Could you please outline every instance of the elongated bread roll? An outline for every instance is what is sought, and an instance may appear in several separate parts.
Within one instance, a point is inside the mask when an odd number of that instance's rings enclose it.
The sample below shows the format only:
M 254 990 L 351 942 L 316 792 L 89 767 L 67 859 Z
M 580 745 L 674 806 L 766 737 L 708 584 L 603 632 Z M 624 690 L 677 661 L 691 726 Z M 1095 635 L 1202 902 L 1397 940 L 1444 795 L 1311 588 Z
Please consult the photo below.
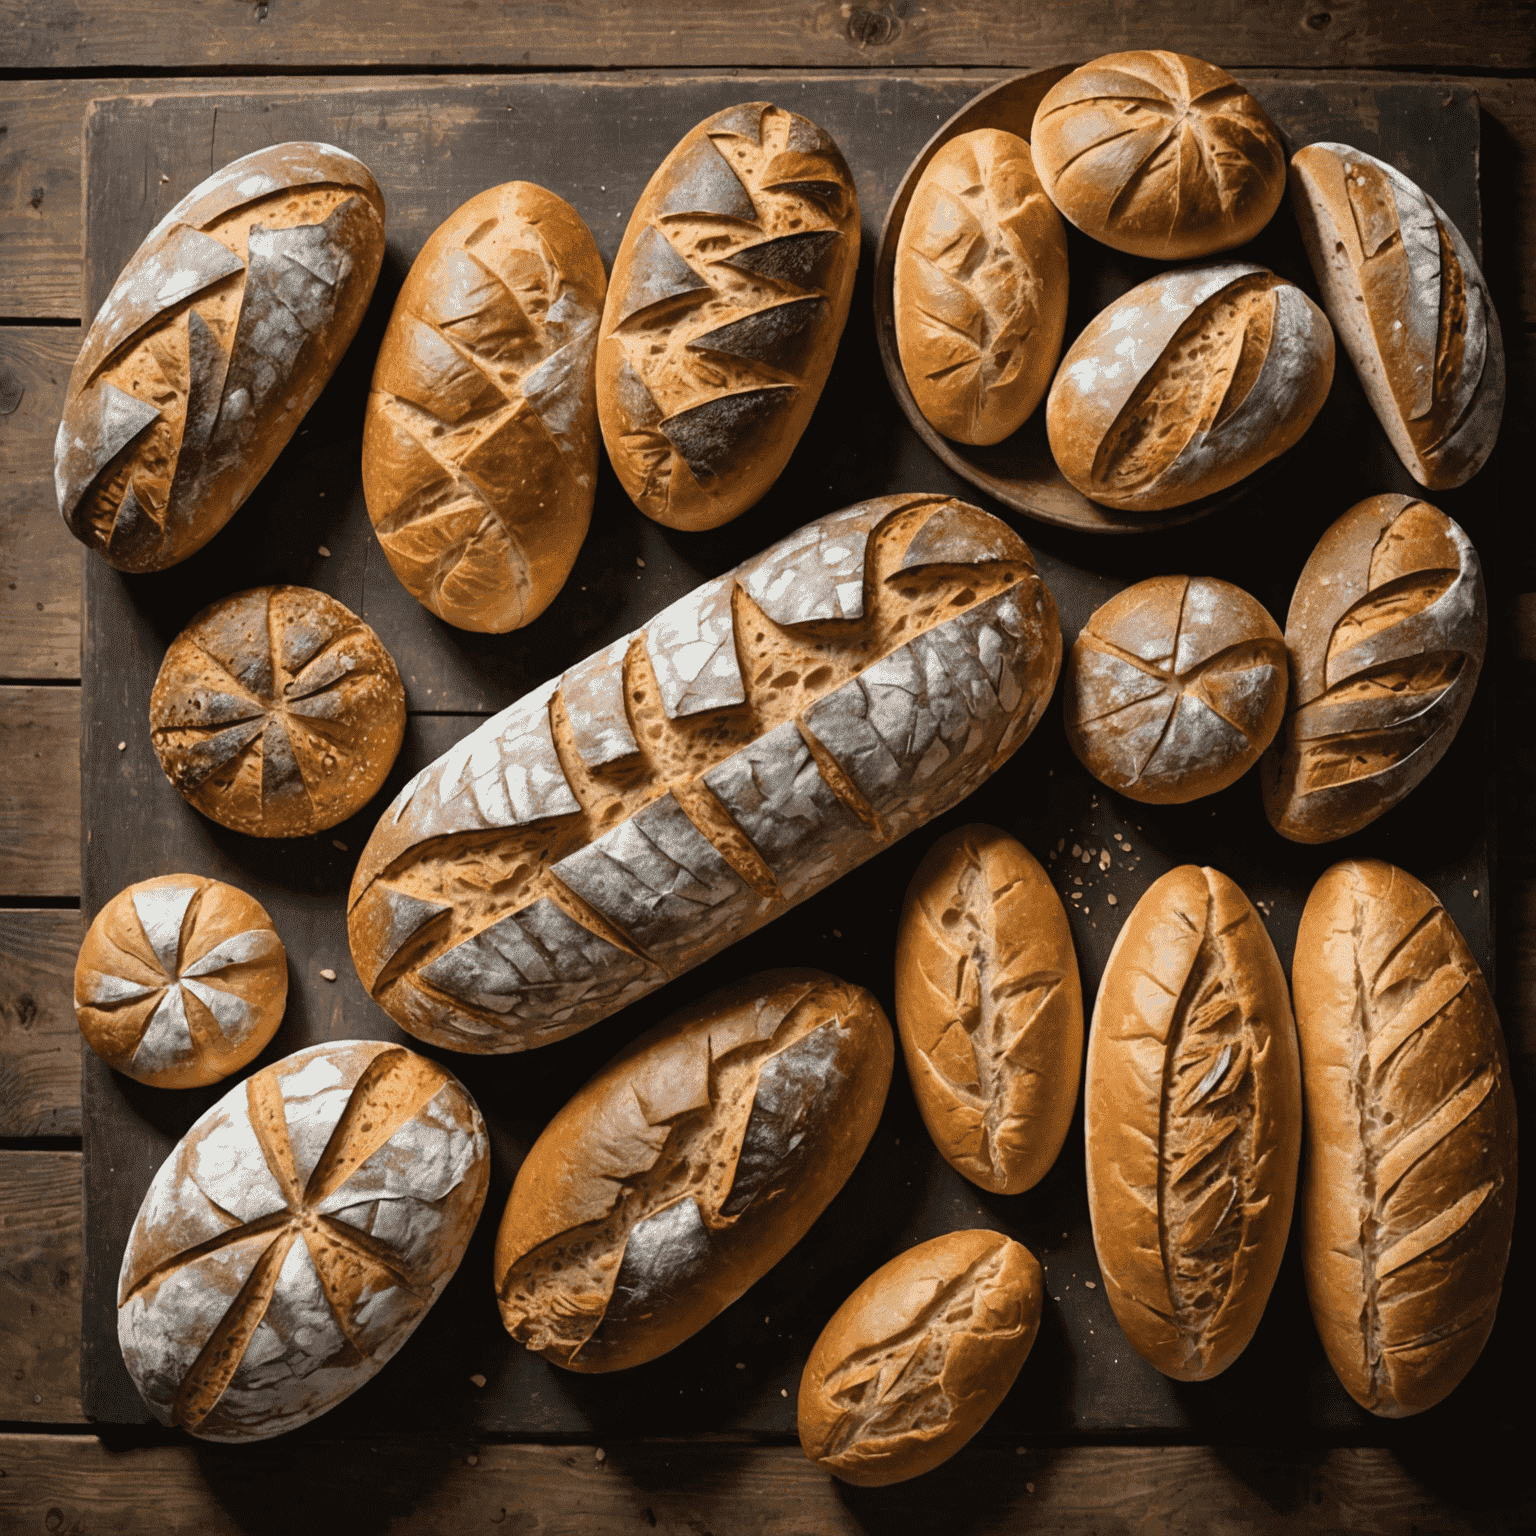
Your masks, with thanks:
M 1089 1203 L 1096 1248 L 1110 1304 L 1133 1347 L 1160 1371 L 1181 1380 L 1205 1380 L 1225 1370 L 1247 1345 L 1258 1324 L 1280 1265 L 1291 1218 L 1301 1137 L 1301 1089 L 1298 1050 L 1286 982 L 1272 942 L 1252 905 L 1232 881 L 1216 870 L 1185 864 L 1156 880 L 1129 915 L 1108 960 L 1094 1012 L 1087 1059 L 1085 1118 Z
M 946 497 L 909 495 L 869 501 L 816 521 L 674 603 L 647 624 L 490 719 L 403 788 L 363 850 L 352 884 L 348 930 L 363 984 L 405 1029 L 452 1049 L 508 1052 L 562 1038 L 613 1012 L 780 914 L 970 792 L 1025 740 L 1045 707 L 1061 661 L 1057 610 L 1024 544 L 1001 520 Z
M 879 1122 L 895 1057 L 890 1025 L 872 995 L 818 970 L 769 971 L 717 992 L 642 1036 L 589 1081 L 546 1127 L 519 1170 L 498 1234 L 494 1269 L 502 1317 L 513 1336 L 556 1363 L 576 1371 L 601 1372 L 641 1364 L 672 1348 L 703 1326 L 773 1266 L 805 1233 L 850 1175 Z
M 1375 859 L 1333 865 L 1312 889 L 1298 930 L 1293 975 L 1306 1095 L 1308 1137 L 1303 1199 L 1304 1264 L 1313 1314 L 1331 1363 L 1351 1396 L 1373 1413 L 1396 1418 L 1422 1411 L 1450 1393 L 1476 1361 L 1492 1329 L 1511 1241 L 1516 1195 L 1516 1109 L 1504 1039 L 1487 986 L 1459 931 L 1430 891 L 1406 872 Z

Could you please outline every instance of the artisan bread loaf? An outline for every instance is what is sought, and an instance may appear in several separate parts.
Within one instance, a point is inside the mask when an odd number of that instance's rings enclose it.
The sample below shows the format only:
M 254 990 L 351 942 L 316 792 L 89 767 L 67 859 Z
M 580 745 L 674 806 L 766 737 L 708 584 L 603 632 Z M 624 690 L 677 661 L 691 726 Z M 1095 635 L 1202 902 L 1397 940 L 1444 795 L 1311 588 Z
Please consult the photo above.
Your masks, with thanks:
M 1281 1262 L 1291 1218 L 1301 1137 L 1301 1093 L 1298 1048 L 1284 974 L 1266 929 L 1241 889 L 1217 870 L 1185 864 L 1156 880 L 1126 919 L 1106 965 L 1091 1026 L 1085 1089 L 1087 1180 L 1094 1240 L 1108 1300 L 1131 1345 L 1158 1370 L 1179 1380 L 1205 1380 L 1225 1370 L 1247 1345 L 1260 1319 Z
M 1285 712 L 1288 672 L 1285 638 L 1265 608 L 1242 589 L 1213 577 L 1153 576 L 1124 590 L 1092 614 L 1070 652 L 1063 691 L 1067 739 L 1078 758 L 1094 776 L 1111 788 L 1143 803 L 1182 803 L 1226 788 L 1256 763 L 1278 729 Z
M 131 885 L 112 898 L 92 921 L 77 957 L 74 980 L 75 1015 L 87 1044 L 113 1068 L 149 1085 L 172 1088 L 200 1086 L 218 1081 L 245 1066 L 268 1044 L 282 1020 L 287 992 L 286 953 L 267 913 L 255 899 L 230 885 L 201 876 L 176 873 Z
M 1032 1188 L 1050 1170 L 1066 1138 L 1076 1103 L 1083 1045 L 1082 990 L 1067 916 L 1046 872 L 1021 843 L 995 827 L 971 824 L 940 838 L 920 864 L 908 888 L 897 937 L 895 998 L 898 1025 L 913 1091 L 925 1124 L 940 1152 L 955 1169 L 989 1192 L 1013 1194 Z
M 879 1122 L 895 1058 L 890 1026 L 870 993 L 820 971 L 782 970 L 760 974 L 711 995 L 643 1035 L 588 1082 L 546 1127 L 520 1168 L 496 1238 L 495 1277 L 503 1321 L 512 1336 L 561 1366 L 580 1372 L 610 1371 L 650 1361 L 695 1333 L 772 1267 L 801 1238 L 848 1178 Z
M 1461 233 L 1432 198 L 1393 166 L 1344 144 L 1318 143 L 1300 150 L 1293 159 L 1292 200 L 1324 304 L 1373 408 L 1403 464 L 1420 484 L 1435 490 L 1462 485 L 1481 468 L 1495 444 L 1504 404 L 1505 368 L 1500 326 L 1477 260 Z
M 279 586 L 254 589 L 219 600 L 195 616 L 168 649 L 150 697 L 151 739 L 168 780 L 195 808 L 230 829 L 262 837 L 298 837 L 331 827 L 358 811 L 382 787 L 403 740 L 406 698 L 395 665 L 373 630 L 337 600 L 307 587 Z
M 772 919 L 971 792 L 1026 739 L 1044 708 L 1059 668 L 1061 641 L 1056 607 L 1023 542 L 1001 520 L 943 496 L 904 495 L 867 502 L 820 519 L 673 603 L 645 625 L 494 716 L 408 783 L 381 818 L 356 867 L 348 908 L 351 951 L 364 987 L 408 1031 L 455 1050 L 512 1051 L 558 1039 L 607 1016 Z
M 909 204 L 898 239 L 894 270 L 894 329 L 904 374 L 920 412 L 936 430 L 962 444 L 996 444 L 1023 424 L 1043 398 L 1059 358 L 1067 308 L 1068 282 L 1066 238 L 1062 220 L 1042 190 L 1025 140 L 998 129 L 981 129 L 955 137 L 939 149 L 923 172 Z
M 1298 287 L 1251 263 L 1230 263 L 1173 270 L 1141 283 L 1090 322 L 1063 358 L 1047 399 L 1046 424 L 1051 451 L 1065 478 L 1086 497 L 1121 510 L 1156 510 L 1179 506 L 1233 485 L 1299 441 L 1329 394 L 1335 347 L 1326 317 Z
M 343 1041 L 314 1046 L 279 1061 L 231 1089 L 191 1127 L 156 1174 L 135 1220 L 120 1270 L 117 1331 L 127 1369 L 157 1420 L 207 1440 L 262 1440 L 297 1427 L 333 1407 L 377 1373 L 405 1342 L 455 1272 L 485 1199 L 490 1143 L 471 1096 L 444 1068 L 408 1050 L 374 1041 Z
M 557 195 L 523 181 L 485 190 L 458 208 L 428 239 L 401 289 L 377 358 L 364 426 L 362 476 L 368 510 L 390 564 L 406 588 L 435 615 L 461 628 L 502 633 L 535 620 L 563 586 L 585 537 L 594 499 L 598 444 L 594 383 L 595 350 L 606 281 L 597 247 L 579 215 Z
M 873 1273 L 836 1311 L 813 1346 L 802 1376 L 796 1408 L 801 1445 L 810 1460 L 853 1485 L 882 1486 L 925 1473 L 953 1455 L 980 1429 L 1010 1390 L 1035 1340 L 1043 1301 L 1043 1273 L 1028 1248 L 996 1231 L 973 1229 L 949 1233 L 912 1247 Z
M 1286 639 L 1292 662 L 1291 690 L 1283 730 L 1260 766 L 1266 811 L 1274 829 L 1295 842 L 1322 843 L 1354 833 L 1401 801 L 1439 762 L 1465 717 L 1481 669 L 1488 628 L 1487 602 L 1477 554 L 1461 528 L 1437 509 L 1405 495 L 1381 495 L 1356 504 L 1326 531 L 1301 572 L 1287 618 Z
M 622 486 L 644 513 L 668 527 L 695 530 L 723 525 L 755 503 L 776 480 L 804 430 L 828 375 L 848 311 L 859 256 L 860 216 L 852 175 L 831 136 L 805 118 L 768 103 L 755 101 L 719 111 L 687 133 L 654 174 L 633 212 L 614 263 L 602 320 L 597 366 L 597 410 L 608 454 Z
M 55 483 L 60 510 L 72 534 L 121 570 L 157 571 L 184 559 L 212 538 L 251 493 L 293 434 L 346 350 L 368 305 L 384 252 L 384 201 L 373 176 L 358 159 L 330 145 L 298 142 L 274 145 L 238 159 L 200 183 L 155 226 L 124 269 L 93 321 L 73 367 L 55 447 Z
M 1297 937 L 1293 976 L 1305 1082 L 1308 1144 L 1303 1196 L 1303 1259 L 1314 1318 L 1331 1362 L 1350 1395 L 1373 1413 L 1395 1418 L 1422 1411 L 1451 1393 L 1476 1360 L 1492 1329 L 1511 1241 L 1516 1197 L 1516 1108 L 1506 1049 L 1490 992 L 1458 929 L 1430 891 L 1405 871 L 1373 859 L 1336 864 L 1321 877 L 1307 901 Z
M 1035 114 L 1031 135 L 1035 164 L 1047 193 L 1064 216 L 1094 239 L 1134 255 L 1172 261 L 1190 260 L 1227 250 L 1254 237 L 1277 211 L 1286 185 L 1285 152 L 1278 130 L 1253 97 L 1223 70 L 1195 58 L 1171 52 L 1146 50 L 1105 55 L 1065 76 L 1045 95 Z

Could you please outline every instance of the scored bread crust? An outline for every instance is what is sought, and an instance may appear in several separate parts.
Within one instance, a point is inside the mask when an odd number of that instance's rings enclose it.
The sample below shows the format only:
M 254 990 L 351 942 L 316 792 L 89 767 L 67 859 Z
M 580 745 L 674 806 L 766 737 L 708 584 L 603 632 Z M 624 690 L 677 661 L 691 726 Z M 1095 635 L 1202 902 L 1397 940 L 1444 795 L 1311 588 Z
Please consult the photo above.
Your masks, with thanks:
M 1087 1178 L 1093 1234 L 1107 1297 L 1128 1340 L 1155 1368 L 1179 1380 L 1206 1380 L 1225 1370 L 1247 1345 L 1259 1322 L 1280 1265 L 1291 1218 L 1301 1138 L 1301 1090 L 1298 1048 L 1286 981 L 1272 942 L 1252 904 L 1229 878 L 1215 870 L 1185 864 L 1154 882 L 1127 918 L 1106 965 L 1091 1025 L 1085 1087 Z
M 350 343 L 367 307 L 384 255 L 384 201 L 371 172 L 353 156 L 330 145 L 292 141 L 247 154 L 201 182 L 145 237 L 94 318 L 71 372 L 55 448 L 55 482 L 59 509 L 71 533 L 117 568 L 134 572 L 159 570 L 186 558 L 211 539 L 247 498 L 294 433 Z
M 1185 504 L 1234 484 L 1293 445 L 1304 434 L 1327 397 L 1333 376 L 1334 341 L 1326 316 L 1300 289 L 1261 267 L 1246 263 L 1220 263 L 1165 272 L 1135 287 L 1089 322 L 1063 357 L 1047 398 L 1046 425 L 1051 451 L 1064 477 L 1086 497 L 1121 510 L 1158 510 Z
M 625 490 L 644 514 L 669 527 L 696 530 L 720 526 L 756 503 L 779 475 L 808 423 L 831 367 L 850 304 L 860 247 L 860 215 L 852 174 L 833 139 L 808 119 L 763 101 L 718 111 L 685 135 L 656 171 L 638 201 L 615 259 L 603 314 L 597 364 L 597 409 L 608 456 Z
M 516 1339 L 558 1364 L 575 1371 L 602 1372 L 642 1364 L 690 1337 L 770 1269 L 805 1233 L 851 1174 L 880 1119 L 895 1056 L 890 1026 L 872 994 L 821 971 L 788 969 L 762 973 L 712 994 L 643 1035 L 591 1079 L 553 1118 L 520 1167 L 496 1237 L 495 1276 L 503 1322 Z
M 365 988 L 406 1030 L 451 1049 L 499 1053 L 543 1044 L 585 1028 L 761 926 L 969 793 L 1025 740 L 1042 713 L 1059 669 L 1062 637 L 1055 605 L 1023 541 L 999 519 L 943 496 L 904 495 L 868 501 L 815 521 L 733 570 L 706 582 L 647 623 L 493 717 L 409 782 L 381 818 L 356 867 L 349 903 L 350 950 Z
M 1042 189 L 1025 140 L 997 129 L 981 129 L 953 138 L 936 153 L 918 181 L 902 225 L 894 268 L 894 310 L 897 345 L 905 377 L 920 411 L 936 430 L 961 443 L 983 445 L 997 443 L 1020 427 L 1044 397 L 1060 354 L 1068 299 L 1067 247 L 1063 221 Z
M 972 1182 L 994 1193 L 1017 1194 L 1036 1185 L 1052 1167 L 1070 1128 L 1081 1074 L 1083 1016 L 1081 985 L 1066 912 L 1045 871 L 1022 844 L 995 827 L 973 824 L 952 831 L 932 846 L 910 881 L 897 935 L 895 993 L 898 1026 L 915 1098 L 930 1136 L 946 1160 Z
M 1496 441 L 1505 397 L 1505 365 L 1500 325 L 1478 262 L 1458 228 L 1426 192 L 1391 165 L 1345 144 L 1317 143 L 1293 156 L 1292 202 L 1324 304 L 1372 406 L 1402 463 L 1420 484 L 1435 490 L 1462 485 L 1481 469 Z
M 367 508 L 391 567 L 413 596 L 437 616 L 465 630 L 503 632 L 526 625 L 542 613 L 566 580 L 587 532 L 595 490 L 598 444 L 594 377 L 595 351 L 606 281 L 596 244 L 577 212 L 555 194 L 524 181 L 487 189 L 461 206 L 429 237 L 401 289 L 375 365 L 364 428 L 362 472 Z
M 1298 579 L 1285 627 L 1293 675 L 1284 726 L 1260 766 L 1266 812 L 1275 830 L 1294 841 L 1317 844 L 1355 832 L 1399 803 L 1440 761 L 1465 717 L 1480 674 L 1488 628 L 1487 602 L 1478 557 L 1461 527 L 1437 509 L 1408 495 L 1381 495 L 1356 504 L 1324 533 Z
M 1477 1359 L 1492 1329 L 1511 1241 L 1516 1199 L 1516 1108 L 1505 1044 L 1489 990 L 1459 931 L 1431 892 L 1406 872 L 1379 860 L 1353 860 L 1329 868 L 1310 894 L 1298 930 L 1293 976 L 1305 1080 L 1308 1142 L 1302 1213 L 1304 1268 L 1313 1315 L 1330 1360 L 1350 1396 L 1375 1414 L 1399 1418 L 1431 1407 L 1454 1389 Z
M 803 1372 L 797 1402 L 797 1425 L 802 1447 L 810 1460 L 851 1484 L 879 1487 L 922 1474 L 952 1456 L 981 1429 L 1014 1384 L 1037 1334 L 1044 1294 L 1042 1267 L 1028 1248 L 996 1231 L 973 1229 L 948 1233 L 912 1247 L 877 1270 L 838 1308 L 815 1342 Z

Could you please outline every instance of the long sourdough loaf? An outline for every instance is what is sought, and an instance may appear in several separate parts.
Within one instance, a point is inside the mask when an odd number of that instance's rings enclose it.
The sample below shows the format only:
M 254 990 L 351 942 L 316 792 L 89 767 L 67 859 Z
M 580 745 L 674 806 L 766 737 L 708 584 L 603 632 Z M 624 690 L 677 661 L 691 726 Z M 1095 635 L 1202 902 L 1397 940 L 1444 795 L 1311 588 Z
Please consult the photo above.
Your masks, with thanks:
M 1511 1241 L 1516 1197 L 1516 1108 L 1505 1044 L 1488 988 L 1459 931 L 1431 892 L 1412 876 L 1380 860 L 1336 864 L 1319 879 L 1306 904 L 1297 937 L 1293 981 L 1306 1091 L 1307 1157 L 1302 1206 L 1304 1266 L 1313 1315 L 1331 1362 L 1348 1392 L 1371 1412 L 1396 1418 L 1427 1409 L 1451 1392 L 1477 1359 L 1492 1329 Z
M 157 1420 L 215 1441 L 256 1441 L 296 1428 L 333 1407 L 378 1372 L 404 1343 L 454 1274 L 483 1204 L 489 1175 L 489 1141 L 473 1099 L 445 1069 L 407 1049 L 374 1041 L 340 1041 L 300 1050 L 236 1085 L 198 1119 L 157 1172 L 137 1215 L 121 1265 L 117 1329 L 126 1367 Z
M 809 421 L 830 370 L 850 304 L 860 245 L 860 214 L 853 178 L 835 141 L 813 122 L 769 103 L 754 101 L 719 111 L 686 134 L 651 178 L 634 210 L 615 260 L 602 320 L 597 366 L 597 405 L 608 456 L 625 490 L 645 514 L 670 527 L 694 530 L 722 525 L 756 503 L 779 475 Z
M 821 971 L 783 970 L 759 974 L 713 994 L 642 1036 L 590 1080 L 546 1127 L 520 1168 L 496 1238 L 495 1273 L 502 1318 L 514 1338 L 572 1371 L 601 1372 L 642 1364 L 682 1342 L 730 1304 L 796 1244 L 849 1177 L 879 1122 L 893 1066 L 894 1045 L 889 1024 L 872 994 Z
M 1290 1224 L 1301 1139 L 1301 1091 L 1298 1049 L 1285 976 L 1263 922 L 1237 885 L 1218 871 L 1185 864 L 1156 880 L 1127 918 L 1106 965 L 1091 1025 L 1085 1088 L 1085 1128 L 1089 1203 L 1095 1244 L 1109 1301 L 1129 1341 L 1155 1368 L 1179 1380 L 1206 1380 L 1225 1370 L 1247 1345 L 1258 1324 L 1278 1271 Z
M 1344 144 L 1320 143 L 1304 148 L 1293 157 L 1292 202 L 1324 304 L 1375 412 L 1403 464 L 1420 484 L 1435 490 L 1462 485 L 1481 468 L 1495 444 L 1504 405 L 1505 369 L 1501 331 L 1479 264 L 1458 228 L 1426 192 L 1391 165 Z
M 200 183 L 157 224 L 128 263 L 93 321 L 71 372 L 55 450 L 55 479 L 59 509 L 72 533 L 119 569 L 136 572 L 160 570 L 190 556 L 214 535 L 252 492 L 295 431 L 349 345 L 369 302 L 384 252 L 384 201 L 373 176 L 357 158 L 328 144 L 282 143 L 242 157 Z
M 607 1016 L 782 913 L 969 793 L 1028 737 L 1049 698 L 1060 665 L 1061 634 L 1055 605 L 1023 541 L 997 518 L 942 496 L 904 495 L 866 502 L 822 518 L 675 602 L 645 625 L 493 717 L 407 784 L 380 820 L 356 868 L 348 907 L 351 953 L 365 987 L 405 1029 L 449 1049 L 511 1051 L 561 1038 Z

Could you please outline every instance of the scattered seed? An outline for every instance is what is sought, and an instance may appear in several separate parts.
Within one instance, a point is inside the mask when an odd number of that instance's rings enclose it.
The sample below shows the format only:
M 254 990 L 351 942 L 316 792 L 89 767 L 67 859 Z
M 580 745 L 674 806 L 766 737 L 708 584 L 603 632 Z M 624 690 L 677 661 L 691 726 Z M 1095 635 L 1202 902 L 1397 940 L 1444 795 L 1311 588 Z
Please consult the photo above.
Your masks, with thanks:
M 322 968 L 319 973 L 321 977 L 329 982 L 334 982 L 337 978 L 337 974 L 334 969 L 326 968 Z
M 1026 1447 L 1022 1446 L 1015 1447 L 1015 1456 L 1024 1456 L 1027 1452 Z
M 1107 871 L 1111 866 L 1111 859 L 1107 849 L 1100 850 L 1099 859 L 1099 868 L 1103 871 Z
M 645 568 L 646 562 L 644 558 L 636 556 L 636 565 L 641 568 Z
M 787 1389 L 781 1389 L 781 1397 L 787 1398 Z
M 1107 897 L 1108 904 L 1112 907 L 1118 905 L 1118 899 L 1116 895 L 1111 893 Z
M 1065 846 L 1065 839 L 1061 837 L 1056 845 L 1056 851 L 1059 852 L 1063 850 Z
M 600 1447 L 595 1449 L 594 1455 L 597 1462 L 601 1463 L 606 1460 L 606 1451 Z
M 1071 850 L 1072 857 L 1076 859 L 1081 857 L 1082 853 L 1081 845 L 1074 843 Z
M 1093 856 L 1092 849 L 1081 852 L 1080 859 L 1082 863 L 1087 864 L 1091 862 Z
M 1029 1494 L 1033 1495 L 1035 1492 L 1035 1485 L 1031 1482 L 1026 1482 L 1026 1489 Z
M 1479 897 L 1480 893 L 1479 888 L 1474 888 L 1472 894 L 1475 899 Z
M 738 1370 L 746 1370 L 745 1362 L 736 1362 L 735 1367 Z
M 347 845 L 339 839 L 332 838 L 332 846 L 343 852 L 347 851 Z
M 470 1376 L 471 1382 L 478 1388 L 483 1388 L 486 1384 L 486 1376 L 477 1373 Z
M 117 746 L 117 750 L 120 752 L 126 750 L 126 741 L 120 741 Z
M 1085 1287 L 1091 1290 L 1097 1288 L 1097 1282 L 1090 1280 L 1085 1280 L 1084 1283 Z
M 331 555 L 331 551 L 326 545 L 320 545 L 318 548 L 318 552 L 322 557 L 329 558 Z
M 842 935 L 839 929 L 834 928 L 832 931 L 832 935 L 834 938 L 841 939 Z
M 471 1466 L 477 1465 L 478 1461 L 478 1457 L 474 1455 L 470 1455 L 466 1457 L 466 1463 Z

